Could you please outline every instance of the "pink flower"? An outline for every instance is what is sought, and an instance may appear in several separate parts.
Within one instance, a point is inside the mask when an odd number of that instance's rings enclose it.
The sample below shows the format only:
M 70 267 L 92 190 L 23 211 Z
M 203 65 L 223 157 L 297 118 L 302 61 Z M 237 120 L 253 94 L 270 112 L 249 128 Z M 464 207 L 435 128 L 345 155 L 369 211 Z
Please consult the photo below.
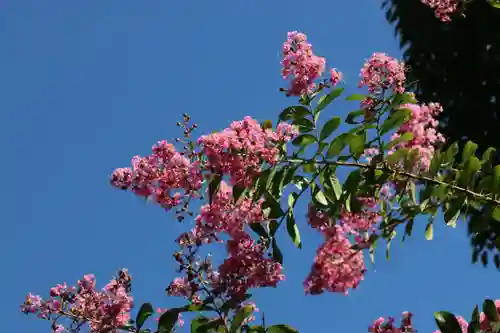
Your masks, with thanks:
M 151 197 L 166 210 L 170 209 L 181 204 L 183 200 L 197 195 L 197 191 L 201 188 L 203 179 L 198 162 L 192 162 L 176 150 L 174 146 L 166 141 L 161 141 L 152 147 L 152 154 L 145 157 L 135 156 L 132 160 L 132 168 L 119 168 L 115 170 L 111 176 L 110 181 L 113 186 L 122 189 L 129 189 L 139 196 Z
M 319 247 L 310 273 L 304 283 L 305 293 L 312 294 L 320 294 L 325 291 L 334 292 L 341 292 L 347 295 L 349 289 L 356 288 L 359 283 L 363 278 L 365 267 L 362 253 L 358 251 L 351 249 L 352 245 L 349 240 L 345 235 L 343 229 L 336 225 L 332 227 L 324 230 L 326 240 L 323 245 Z
M 200 137 L 198 141 L 207 160 L 205 168 L 216 174 L 226 174 L 230 176 L 231 184 L 235 184 L 249 186 L 253 184 L 254 177 L 258 176 L 264 163 L 271 165 L 275 165 L 278 161 L 279 151 L 278 145 L 294 138 L 298 133 L 291 125 L 284 123 L 278 124 L 276 131 L 269 129 L 263 129 L 259 123 L 254 119 L 246 116 L 243 120 L 234 122 L 227 128 L 221 132 L 214 133 Z
M 342 79 L 343 78 L 343 74 L 342 72 L 338 72 L 336 69 L 332 68 L 331 70 L 330 68 L 330 80 L 329 78 L 330 83 L 334 86 L 338 84 Z
M 368 331 L 372 333 L 417 333 L 416 329 L 412 326 L 412 319 L 413 315 L 409 312 L 403 312 L 400 327 L 394 325 L 395 320 L 393 317 L 389 317 L 386 319 L 383 317 L 381 317 L 376 320 L 369 326 Z
M 435 10 L 435 16 L 444 22 L 450 22 L 451 20 L 450 15 L 457 11 L 459 4 L 459 0 L 421 0 L 423 3 L 431 8 Z
M 369 148 L 365 149 L 365 150 L 362 156 L 363 157 L 369 162 L 371 161 L 373 157 L 377 156 L 380 152 L 378 148 L 374 147 L 373 148 Z
M 420 104 L 408 104 L 400 106 L 411 110 L 411 117 L 409 121 L 402 125 L 396 133 L 391 137 L 391 141 L 394 140 L 404 133 L 408 132 L 412 133 L 413 137 L 412 141 L 403 142 L 395 146 L 394 149 L 405 148 L 416 150 L 418 154 L 418 158 L 414 170 L 427 170 L 429 166 L 435 151 L 435 146 L 445 142 L 445 139 L 442 134 L 437 131 L 438 121 L 436 119 L 443 109 L 438 103 Z
M 314 80 L 320 77 L 324 73 L 326 61 L 325 58 L 317 56 L 313 53 L 311 44 L 307 43 L 307 35 L 294 31 L 288 33 L 287 41 L 283 44 L 283 48 L 282 73 L 283 78 L 291 80 L 287 95 L 292 96 L 299 96 L 305 93 L 311 92 L 315 87 Z
M 366 62 L 361 70 L 361 79 L 359 83 L 359 87 L 367 86 L 370 93 L 378 92 L 382 90 L 391 89 L 395 92 L 402 94 L 405 90 L 404 85 L 406 77 L 405 74 L 405 67 L 403 63 L 383 53 L 374 53 L 370 59 Z

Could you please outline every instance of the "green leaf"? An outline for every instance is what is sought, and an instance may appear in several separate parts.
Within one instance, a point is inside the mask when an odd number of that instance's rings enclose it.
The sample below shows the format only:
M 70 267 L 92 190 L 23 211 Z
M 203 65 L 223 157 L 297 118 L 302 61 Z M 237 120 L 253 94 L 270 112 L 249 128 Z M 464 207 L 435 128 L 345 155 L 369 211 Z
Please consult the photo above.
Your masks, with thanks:
M 471 141 L 467 141 L 462 152 L 462 160 L 463 162 L 467 162 L 475 153 L 478 147 L 479 146 L 475 143 Z
M 391 149 L 397 145 L 406 142 L 411 141 L 413 138 L 413 133 L 410 132 L 406 132 L 397 138 L 388 143 L 386 147 L 386 150 L 390 150 Z
M 409 149 L 407 148 L 402 148 L 398 150 L 397 150 L 390 155 L 387 156 L 386 160 L 389 165 L 393 165 L 396 164 L 406 157 L 407 153 L 408 155 Z
M 281 264 L 283 264 L 283 256 L 281 251 L 278 246 L 276 239 L 276 238 L 273 237 L 272 240 L 272 248 L 273 252 L 272 253 L 273 259 Z
M 211 205 L 213 201 L 213 199 L 220 185 L 221 179 L 222 181 L 222 176 L 217 174 L 215 176 L 214 174 L 211 181 L 209 184 L 209 189 L 208 187 L 209 195 L 209 204 Z
M 380 135 L 382 135 L 390 131 L 399 127 L 410 119 L 412 112 L 410 109 L 402 108 L 403 109 L 398 109 L 390 116 L 385 120 L 381 127 L 380 131 Z
M 264 130 L 267 129 L 272 129 L 273 125 L 271 120 L 267 120 L 263 121 L 261 126 Z
M 262 205 L 262 208 L 264 213 L 267 217 L 272 219 L 274 218 L 278 218 L 284 215 L 284 214 L 283 210 L 282 210 L 279 202 L 270 195 L 266 193 L 265 200 Z
M 266 238 L 264 239 L 269 239 L 269 236 L 265 228 L 259 223 L 250 223 L 249 226 L 255 233 L 261 237 Z
M 265 328 L 261 325 L 254 325 L 256 326 L 252 326 L 248 327 L 246 333 L 264 333 L 266 332 Z
M 191 323 L 190 332 L 193 333 L 204 333 L 208 332 L 208 330 L 205 325 L 210 322 L 210 319 L 209 319 L 205 317 L 201 316 L 192 320 Z
M 443 156 L 442 152 L 438 151 L 436 151 L 431 161 L 430 167 L 428 172 L 427 175 L 432 178 L 437 174 L 441 166 L 443 160 Z
M 322 96 L 319 100 L 316 109 L 316 113 L 319 112 L 329 105 L 331 102 L 341 95 L 344 90 L 344 88 L 337 88 L 333 90 L 327 95 Z
M 500 222 L 500 207 L 496 206 L 493 211 L 492 216 L 495 220 Z
M 433 238 L 433 223 L 431 220 L 427 225 L 425 231 L 425 236 L 426 240 L 432 240 Z
M 314 197 L 321 205 L 328 206 L 328 202 L 324 194 L 321 190 L 318 190 L 315 195 Z
M 167 311 L 160 316 L 158 323 L 158 332 L 161 333 L 171 333 L 178 319 L 178 316 L 181 311 L 181 310 L 177 308 L 174 308 Z
M 366 99 L 367 96 L 362 94 L 353 94 L 349 96 L 346 99 L 346 101 L 360 101 Z
M 336 199 L 339 200 L 342 194 L 342 187 L 339 180 L 335 174 L 331 173 L 329 177 L 329 181 L 334 191 Z
M 483 311 L 487 318 L 490 322 L 495 322 L 499 320 L 498 313 L 495 304 L 495 302 L 489 299 L 486 299 L 483 303 Z
M 143 303 L 140 308 L 137 314 L 136 319 L 136 326 L 137 330 L 140 330 L 146 320 L 152 315 L 153 315 L 154 311 L 153 307 L 151 303 Z
M 298 129 L 300 133 L 304 133 L 311 132 L 315 127 L 313 123 L 310 119 L 306 118 L 302 118 L 293 121 L 292 124 L 294 126 Z
M 345 122 L 348 124 L 358 124 L 361 122 L 357 122 L 355 119 L 361 116 L 364 116 L 365 112 L 365 110 L 361 109 L 359 110 L 357 110 L 349 112 L 347 117 L 346 118 Z
M 289 235 L 296 247 L 301 248 L 302 246 L 300 234 L 298 227 L 295 221 L 293 210 L 292 211 L 291 209 L 287 215 L 287 231 Z
M 250 305 L 246 305 L 241 308 L 236 314 L 233 318 L 231 322 L 230 331 L 231 333 L 235 333 L 240 332 L 241 327 L 244 320 L 248 318 L 253 312 L 253 307 Z
M 270 333 L 299 333 L 299 331 L 292 327 L 288 325 L 281 324 L 279 325 L 275 325 L 268 327 L 267 332 Z
M 348 176 L 344 184 L 344 189 L 348 195 L 349 194 L 355 193 L 358 188 L 358 185 L 361 179 L 360 169 L 351 172 Z
M 446 150 L 443 163 L 451 163 L 454 161 L 454 157 L 458 154 L 459 150 L 459 146 L 457 142 L 455 142 Z
M 290 208 L 293 208 L 297 199 L 298 199 L 298 194 L 294 192 L 293 192 L 289 194 L 288 199 L 288 203 Z
M 352 155 L 357 156 L 361 155 L 364 151 L 365 147 L 365 137 L 364 135 L 350 134 L 347 138 L 347 139 L 349 143 L 349 148 Z
M 337 137 L 331 142 L 329 147 L 327 151 L 327 158 L 335 157 L 336 156 L 340 154 L 347 144 L 346 140 L 348 135 L 348 134 L 344 133 Z
M 292 106 L 286 108 L 280 113 L 279 118 L 280 120 L 284 121 L 294 119 L 294 120 L 304 118 L 312 113 L 306 107 L 302 106 Z
M 335 116 L 326 122 L 321 130 L 320 135 L 320 141 L 324 140 L 334 132 L 339 126 L 341 122 L 341 118 L 337 116 Z
M 307 147 L 307 146 L 316 142 L 317 140 L 315 136 L 311 134 L 303 134 L 294 139 L 292 143 L 295 146 Z
M 500 192 L 500 165 L 498 165 L 494 167 L 493 172 L 493 188 L 496 193 Z
M 492 7 L 496 8 L 500 8 L 500 1 L 498 0 L 487 0 L 487 1 Z
M 303 165 L 303 169 L 305 173 L 313 173 L 317 171 L 316 163 L 312 162 Z
M 233 197 L 234 202 L 237 202 L 238 200 L 244 192 L 245 192 L 246 188 L 241 186 L 235 185 L 237 186 L 234 186 L 232 191 Z
M 435 312 L 434 314 L 435 320 L 441 332 L 442 333 L 462 333 L 461 327 L 460 326 L 456 318 L 452 313 L 444 311 L 440 311 L 442 312 Z
M 450 202 L 447 209 L 446 210 L 444 216 L 445 221 L 447 225 L 455 227 L 458 219 L 460 215 L 461 210 L 466 200 L 465 198 L 458 198 L 451 201 Z

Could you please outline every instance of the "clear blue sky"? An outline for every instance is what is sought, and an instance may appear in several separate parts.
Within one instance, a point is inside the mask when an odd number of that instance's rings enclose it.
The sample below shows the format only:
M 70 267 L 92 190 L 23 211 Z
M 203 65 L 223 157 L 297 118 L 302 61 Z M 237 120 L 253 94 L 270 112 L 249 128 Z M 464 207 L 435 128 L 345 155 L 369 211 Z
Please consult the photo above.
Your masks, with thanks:
M 115 167 L 127 166 L 134 154 L 147 154 L 156 140 L 175 138 L 175 123 L 182 112 L 189 112 L 205 132 L 226 127 L 232 121 L 249 114 L 261 120 L 273 117 L 291 101 L 277 91 L 281 87 L 279 50 L 288 30 L 300 30 L 308 33 L 317 53 L 326 57 L 331 65 L 344 71 L 348 85 L 354 86 L 363 60 L 377 50 L 400 56 L 393 30 L 387 23 L 377 1 L 318 0 L 308 5 L 304 1 L 222 0 L 213 1 L 117 0 L 4 0 L 0 5 L 0 109 L 0 142 L 3 159 L 0 168 L 3 179 L 0 243 L 0 289 L 2 297 L 0 304 L 4 332 L 49 332 L 48 323 L 21 315 L 18 306 L 27 292 L 46 294 L 49 288 L 59 282 L 73 283 L 84 274 L 94 272 L 101 286 L 121 267 L 128 267 L 133 274 L 136 302 L 152 301 L 155 306 L 168 307 L 179 304 L 178 300 L 165 297 L 163 290 L 174 276 L 174 263 L 170 256 L 175 247 L 173 239 L 182 229 L 171 216 L 131 195 L 110 188 L 107 177 Z M 258 305 L 271 323 L 289 323 L 304 332 L 366 332 L 368 325 L 379 316 L 396 315 L 405 310 L 414 311 L 417 326 L 422 333 L 434 330 L 432 311 L 446 309 L 469 316 L 472 306 L 487 296 L 495 297 L 496 270 L 472 265 L 464 225 L 454 229 L 436 228 L 434 242 L 424 241 L 423 221 L 417 226 L 415 236 L 403 246 L 394 242 L 391 261 L 386 262 L 380 254 L 376 271 L 370 271 L 359 288 L 347 297 L 340 295 L 304 296 L 301 285 L 310 267 L 318 238 L 305 228 L 303 217 L 299 222 L 304 234 L 305 249 L 297 251 L 285 237 L 280 239 L 285 255 L 287 280 L 276 289 L 257 292 Z M 324 113 L 345 115 L 347 105 L 337 104 Z

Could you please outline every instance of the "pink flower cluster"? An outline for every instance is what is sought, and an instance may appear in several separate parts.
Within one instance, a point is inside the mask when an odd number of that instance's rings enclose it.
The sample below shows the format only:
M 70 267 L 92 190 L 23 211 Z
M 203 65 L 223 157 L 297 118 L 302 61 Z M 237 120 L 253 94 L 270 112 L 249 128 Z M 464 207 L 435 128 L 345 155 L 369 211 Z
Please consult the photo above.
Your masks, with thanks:
M 368 328 L 368 332 L 373 333 L 416 333 L 416 329 L 413 327 L 412 320 L 413 315 L 409 312 L 403 312 L 401 322 L 399 327 L 394 325 L 395 318 L 391 317 L 387 319 L 381 317 L 374 321 Z
M 444 22 L 450 22 L 451 20 L 450 15 L 457 11 L 459 4 L 460 0 L 421 0 L 423 3 L 433 9 L 434 9 L 435 15 L 439 19 Z
M 151 197 L 166 210 L 170 210 L 173 207 L 180 205 L 183 199 L 196 196 L 196 191 L 201 188 L 203 180 L 200 167 L 198 162 L 191 163 L 189 159 L 185 157 L 175 149 L 174 145 L 165 141 L 160 141 L 152 149 L 152 154 L 145 157 L 135 156 L 132 160 L 132 168 L 120 168 L 115 170 L 111 176 L 110 182 L 114 186 L 125 190 L 130 189 L 138 195 L 146 197 Z
M 209 282 L 217 293 L 223 293 L 232 296 L 244 294 L 249 288 L 276 286 L 278 282 L 284 279 L 281 264 L 266 256 L 266 249 L 264 245 L 255 241 L 245 230 L 247 224 L 264 222 L 266 218 L 261 207 L 261 202 L 253 203 L 251 199 L 243 197 L 235 204 L 232 194 L 232 187 L 222 181 L 212 203 L 203 205 L 200 213 L 196 219 L 196 226 L 192 231 L 181 236 L 178 240 L 182 246 L 198 246 L 215 241 L 221 242 L 221 233 L 229 237 L 227 244 L 228 256 L 216 271 L 206 269 L 209 273 Z M 169 288 L 169 294 L 191 298 L 199 287 L 188 284 L 185 279 L 177 278 Z
M 375 212 L 376 202 L 374 198 L 357 198 L 362 205 L 362 209 L 355 213 L 344 210 L 341 214 L 339 224 L 335 224 L 335 221 L 330 217 L 328 213 L 318 210 L 312 206 L 309 207 L 308 216 L 308 222 L 312 227 L 321 231 L 325 238 L 325 242 L 319 247 L 310 273 L 304 283 L 305 293 L 316 294 L 320 294 L 325 291 L 334 292 L 341 292 L 347 295 L 349 289 L 356 288 L 362 279 L 366 270 L 362 252 L 352 249 L 352 244 L 348 237 L 351 235 L 355 235 L 358 241 L 361 242 L 360 233 L 371 231 L 379 219 L 379 215 Z
M 299 96 L 305 93 L 310 93 L 315 87 L 314 81 L 322 75 L 325 69 L 326 63 L 325 58 L 315 55 L 312 50 L 312 45 L 307 40 L 307 36 L 303 33 L 295 31 L 288 33 L 287 41 L 283 45 L 282 74 L 284 79 L 291 79 L 290 86 L 287 92 L 288 96 Z
M 298 131 L 290 125 L 286 123 L 279 123 L 275 132 L 271 129 L 263 129 L 259 123 L 254 119 L 250 117 L 246 117 L 242 120 L 233 122 L 230 127 L 220 132 L 214 133 L 200 137 L 198 141 L 203 153 L 207 160 L 205 168 L 216 174 L 226 174 L 230 176 L 231 184 L 247 185 L 251 187 L 254 177 L 258 175 L 264 162 L 270 165 L 274 165 L 278 161 L 279 153 L 278 144 L 289 141 L 298 135 Z
M 441 106 L 437 103 L 431 103 L 427 105 L 410 104 L 402 105 L 401 108 L 406 108 L 411 110 L 411 117 L 409 121 L 402 125 L 396 133 L 392 136 L 391 140 L 394 140 L 404 133 L 409 132 L 413 134 L 413 138 L 411 141 L 403 142 L 397 145 L 394 149 L 405 148 L 409 148 L 417 151 L 419 158 L 415 168 L 419 170 L 427 170 L 429 166 L 435 151 L 435 146 L 445 142 L 445 139 L 442 134 L 437 131 L 438 122 L 436 118 L 443 110 Z
M 359 87 L 367 86 L 369 93 L 375 93 L 387 89 L 392 89 L 394 92 L 402 94 L 405 90 L 404 84 L 406 79 L 404 63 L 401 62 L 383 53 L 374 53 L 371 58 L 368 59 L 361 70 L 361 79 L 359 83 Z
M 117 332 L 118 329 L 128 323 L 130 318 L 130 312 L 133 305 L 133 299 L 130 293 L 130 283 L 131 279 L 126 270 L 121 270 L 119 276 L 108 283 L 102 290 L 96 290 L 96 284 L 94 275 L 90 274 L 83 277 L 83 279 L 78 281 L 78 287 L 68 287 L 66 284 L 58 285 L 50 290 L 50 298 L 46 300 L 37 295 L 28 294 L 24 303 L 21 307 L 21 311 L 28 314 L 32 313 L 43 319 L 52 319 L 58 316 L 63 315 L 73 320 L 73 324 L 80 325 L 83 323 L 88 323 L 91 332 Z M 64 330 L 63 325 L 55 325 L 54 331 L 60 332 Z

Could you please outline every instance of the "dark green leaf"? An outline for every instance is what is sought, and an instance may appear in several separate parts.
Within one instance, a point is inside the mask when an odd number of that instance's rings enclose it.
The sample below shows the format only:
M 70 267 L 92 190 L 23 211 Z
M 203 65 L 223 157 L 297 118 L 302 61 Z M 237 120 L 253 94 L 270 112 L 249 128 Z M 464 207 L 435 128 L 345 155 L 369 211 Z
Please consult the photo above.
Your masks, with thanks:
M 299 146 L 306 147 L 311 144 L 315 143 L 317 141 L 315 136 L 311 134 L 303 134 L 294 139 L 292 143 L 295 146 Z
M 362 94 L 353 94 L 349 96 L 345 99 L 348 101 L 360 101 L 366 99 L 367 96 Z
M 380 135 L 382 135 L 394 129 L 399 128 L 399 127 L 410 119 L 412 112 L 410 109 L 401 108 L 403 109 L 398 109 L 390 116 L 385 120 L 381 127 L 380 131 Z
M 336 199 L 339 200 L 342 194 L 342 187 L 340 183 L 340 182 L 335 174 L 331 173 L 329 177 L 329 180 L 334 191 Z
M 280 250 L 276 241 L 276 238 L 273 237 L 272 241 L 273 259 L 281 264 L 283 264 L 283 256 L 281 250 Z
M 284 109 L 279 116 L 280 120 L 284 121 L 292 119 L 300 119 L 305 117 L 312 113 L 305 107 L 303 106 L 292 106 Z
M 445 154 L 443 163 L 444 162 L 447 163 L 451 163 L 454 161 L 454 157 L 458 154 L 459 150 L 459 146 L 457 142 L 455 142 L 446 150 Z
M 303 169 L 305 173 L 315 173 L 317 170 L 316 164 L 313 162 L 311 162 L 303 165 Z
M 205 325 L 211 320 L 205 317 L 201 316 L 194 319 L 191 322 L 190 332 L 193 333 L 204 333 L 208 332 L 207 328 Z
M 221 179 L 222 181 L 222 176 L 217 174 L 215 174 L 209 184 L 209 203 L 210 205 L 213 201 L 214 196 L 215 196 L 218 189 L 220 185 Z
M 317 202 L 321 204 L 321 205 L 328 206 L 328 202 L 322 190 L 318 190 L 315 194 L 315 196 L 314 196 Z
M 236 203 L 241 196 L 245 190 L 245 187 L 240 186 L 236 185 L 237 186 L 234 186 L 232 191 L 233 195 L 233 199 Z
M 348 176 L 344 184 L 344 190 L 349 194 L 355 193 L 358 188 L 358 185 L 361 179 L 360 169 L 351 172 Z
M 300 133 L 306 133 L 312 131 L 315 127 L 313 123 L 310 119 L 306 118 L 302 118 L 293 121 L 292 124 L 293 125 L 297 127 Z
M 428 240 L 432 240 L 433 238 L 433 223 L 431 220 L 427 225 L 425 231 L 425 238 Z
M 430 167 L 427 175 L 432 178 L 437 174 L 441 166 L 443 160 L 443 156 L 442 152 L 438 151 L 436 151 L 431 161 Z
M 495 302 L 489 299 L 486 299 L 483 303 L 483 311 L 487 318 L 490 322 L 495 322 L 499 320 L 498 313 L 495 304 Z
M 266 120 L 262 122 L 262 125 L 261 125 L 264 130 L 267 129 L 272 129 L 273 125 L 271 120 Z
M 402 148 L 398 150 L 397 150 L 390 155 L 389 154 L 386 158 L 386 160 L 389 165 L 393 165 L 396 164 L 405 158 L 409 151 L 409 149 L 407 148 Z
M 346 118 L 345 122 L 348 124 L 358 124 L 361 122 L 357 122 L 356 119 L 357 118 L 364 115 L 366 111 L 362 109 L 358 110 L 357 110 L 349 112 L 347 117 Z
M 269 236 L 265 228 L 259 223 L 250 223 L 249 225 L 252 230 L 258 235 L 268 240 Z
M 467 162 L 475 153 L 478 147 L 478 145 L 471 141 L 467 141 L 463 149 L 462 154 L 462 160 L 463 162 Z
M 151 303 L 145 303 L 143 304 L 142 304 L 137 314 L 136 319 L 136 326 L 137 330 L 141 329 L 145 321 L 152 315 L 153 315 L 154 311 L 153 307 Z
M 500 221 L 500 207 L 496 206 L 493 210 L 492 216 L 496 221 Z
M 248 327 L 246 332 L 249 333 L 264 333 L 266 332 L 264 327 L 260 325 L 254 325 L 256 326 L 252 326 Z
M 331 102 L 341 95 L 344 90 L 344 88 L 337 88 L 333 90 L 327 95 L 325 95 L 320 98 L 316 108 L 316 112 L 319 112 L 329 105 Z
M 440 311 L 442 312 L 435 312 L 434 314 L 435 320 L 441 332 L 442 333 L 462 333 L 461 327 L 460 326 L 456 318 L 452 313 L 444 311 Z
M 293 210 L 290 210 L 288 214 L 287 215 L 287 231 L 294 244 L 299 248 L 301 248 L 302 247 L 300 233 L 298 229 L 298 227 L 295 221 Z
M 461 210 L 465 202 L 465 198 L 458 198 L 451 201 L 450 202 L 445 212 L 444 217 L 446 224 L 454 227 L 460 215 Z
M 344 133 L 334 139 L 331 143 L 327 151 L 327 158 L 335 157 L 336 156 L 340 154 L 347 144 L 346 139 L 348 135 Z
M 352 155 L 357 156 L 361 155 L 364 151 L 365 147 L 365 137 L 364 135 L 350 134 L 347 138 L 347 140 L 349 144 L 349 148 Z
M 324 140 L 334 132 L 339 126 L 341 122 L 341 118 L 337 116 L 335 116 L 326 122 L 321 130 L 320 135 L 320 141 Z
M 246 318 L 247 319 L 253 312 L 253 307 L 250 305 L 246 305 L 241 308 L 236 314 L 233 318 L 231 322 L 230 331 L 231 333 L 235 333 L 240 332 L 242 324 Z
M 288 325 L 281 324 L 279 325 L 275 325 L 268 327 L 267 332 L 270 333 L 299 333 L 299 331 L 292 327 Z
M 171 333 L 178 319 L 178 316 L 181 311 L 180 309 L 176 308 L 167 311 L 160 316 L 158 323 L 158 332 L 161 333 Z
M 498 165 L 494 167 L 493 172 L 493 188 L 496 193 L 499 193 L 500 191 L 500 165 Z

